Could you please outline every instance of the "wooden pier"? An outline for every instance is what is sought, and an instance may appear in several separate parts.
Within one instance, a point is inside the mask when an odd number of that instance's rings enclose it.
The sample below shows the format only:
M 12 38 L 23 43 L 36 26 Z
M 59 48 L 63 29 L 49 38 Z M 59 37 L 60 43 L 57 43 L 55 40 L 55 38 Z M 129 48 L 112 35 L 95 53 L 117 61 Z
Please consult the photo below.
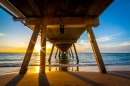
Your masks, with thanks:
M 29 63 L 38 35 L 42 36 L 41 37 L 41 43 L 40 62 L 40 71 L 41 73 L 45 73 L 45 69 L 46 51 L 46 41 L 48 41 L 53 44 L 49 59 L 47 60 L 51 61 L 51 58 L 53 51 L 55 45 L 57 49 L 57 53 L 59 50 L 59 54 L 65 52 L 70 51 L 68 52 L 72 54 L 73 57 L 73 53 L 71 48 L 74 48 L 74 50 L 76 57 L 77 62 L 79 62 L 78 55 L 77 53 L 75 44 L 80 37 L 83 33 L 83 32 L 87 31 L 88 36 L 97 62 L 99 69 L 101 73 L 106 73 L 106 70 L 97 44 L 96 39 L 93 32 L 92 27 L 97 27 L 99 24 L 99 17 L 103 12 L 113 1 L 114 0 L 0 0 L 1 4 L 0 7 L 2 8 L 8 13 L 13 16 L 14 21 L 19 21 L 21 22 L 32 30 L 33 30 L 32 36 L 29 43 L 23 62 L 21 67 L 20 74 L 25 74 Z

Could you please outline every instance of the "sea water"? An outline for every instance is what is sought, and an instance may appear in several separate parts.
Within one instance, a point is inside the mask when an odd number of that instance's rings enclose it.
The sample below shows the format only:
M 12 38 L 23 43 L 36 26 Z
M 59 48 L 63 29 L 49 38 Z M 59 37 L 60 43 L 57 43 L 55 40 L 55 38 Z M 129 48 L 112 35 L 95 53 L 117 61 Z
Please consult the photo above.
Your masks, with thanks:
M 7 71 L 10 68 L 15 69 L 15 72 L 19 70 L 19 69 L 22 64 L 25 54 L 26 53 L 0 53 L 0 73 Z M 112 66 L 110 65 L 114 66 L 113 65 L 119 66 L 117 65 L 130 65 L 130 53 L 102 53 L 101 56 L 102 54 L 102 58 L 104 62 L 105 66 Z M 78 64 L 76 64 L 77 61 L 76 58 L 75 54 L 73 59 L 72 55 L 69 55 L 68 54 L 69 58 L 70 61 L 68 66 L 79 66 L 77 67 L 83 66 L 81 67 L 86 66 L 97 66 L 97 63 L 93 53 L 78 53 L 79 61 L 80 62 Z M 35 66 L 39 65 L 40 60 L 40 56 L 39 53 L 33 53 L 31 58 L 30 61 L 29 66 Z M 52 56 L 51 62 L 51 66 L 58 66 L 62 64 L 58 64 L 58 57 L 59 59 L 58 54 L 56 58 L 55 57 L 54 59 L 55 55 L 54 53 Z M 49 66 L 48 61 L 49 55 L 51 54 L 46 54 L 46 66 Z M 10 69 L 8 72 L 11 71 Z M 65 65 L 66 67 L 65 63 L 63 66 Z M 5 69 L 4 71 L 2 70 Z

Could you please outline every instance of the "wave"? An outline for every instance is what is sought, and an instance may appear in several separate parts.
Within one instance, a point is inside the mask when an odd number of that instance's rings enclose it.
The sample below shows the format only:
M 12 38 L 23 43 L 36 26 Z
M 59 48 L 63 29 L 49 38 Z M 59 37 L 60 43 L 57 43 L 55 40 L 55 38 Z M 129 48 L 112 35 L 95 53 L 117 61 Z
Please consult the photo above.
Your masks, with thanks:
M 88 64 L 90 63 L 86 64 L 50 64 L 52 65 L 46 64 L 46 66 L 56 67 L 57 66 L 62 67 L 60 66 L 65 67 L 77 67 L 90 66 L 97 66 L 99 65 L 92 63 L 94 64 Z M 4 64 L 0 64 L 0 67 L 21 67 L 22 64 L 20 63 L 2 63 Z M 114 66 L 123 65 L 121 66 L 126 65 L 130 65 L 130 64 L 126 63 L 126 64 L 119 63 L 117 64 L 105 64 L 105 66 Z M 41 66 L 38 64 L 29 64 L 29 66 Z
M 115 53 L 103 53 L 102 56 L 104 63 L 106 66 L 109 65 L 130 65 L 130 53 L 122 53 L 124 54 L 120 53 L 122 54 L 117 53 L 119 54 Z M 24 54 L 11 54 L 5 53 L 7 54 L 1 54 L 0 52 L 0 67 L 20 67 L 22 63 Z M 83 54 L 78 54 L 79 58 L 79 63 L 78 65 L 74 63 L 76 63 L 76 58 L 72 59 L 71 57 L 70 60 L 71 65 L 69 63 L 69 67 L 70 66 L 75 66 L 71 64 L 74 64 L 78 66 L 97 66 L 97 63 L 93 54 L 91 53 L 87 54 L 89 53 L 81 53 Z M 33 54 L 31 58 L 33 59 L 30 60 L 30 64 L 28 65 L 33 66 L 39 66 L 38 61 L 39 63 L 39 59 L 37 58 L 41 57 L 37 54 Z M 54 56 L 52 56 L 52 62 L 51 66 L 59 66 L 59 64 L 55 64 L 59 62 L 54 58 L 55 55 L 53 54 Z M 49 54 L 47 54 L 47 55 L 46 62 L 49 62 L 47 61 Z M 48 66 L 48 63 L 46 63 L 47 65 L 45 66 Z
M 22 61 L 24 59 L 0 59 L 0 61 Z

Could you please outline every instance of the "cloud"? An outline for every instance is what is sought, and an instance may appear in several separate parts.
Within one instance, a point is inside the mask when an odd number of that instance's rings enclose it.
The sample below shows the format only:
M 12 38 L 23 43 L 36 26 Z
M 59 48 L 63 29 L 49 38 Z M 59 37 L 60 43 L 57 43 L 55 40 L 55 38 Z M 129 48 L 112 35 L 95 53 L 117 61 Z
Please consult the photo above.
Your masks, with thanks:
M 90 42 L 87 40 L 82 40 L 80 41 L 75 44 L 78 52 L 92 52 L 92 50 Z
M 125 41 L 127 42 L 124 42 L 116 46 L 130 46 L 130 41 Z
M 123 34 L 125 33 L 123 32 L 124 33 L 119 33 L 117 34 L 106 36 L 99 38 L 96 39 L 98 43 L 101 43 L 106 42 L 117 38 L 114 37 L 122 35 Z
M 1 33 L 0 32 L 0 37 L 7 36 L 7 34 Z
M 112 42 L 110 43 L 100 44 L 98 45 L 102 48 L 108 48 L 121 47 L 126 47 L 126 46 L 130 47 L 130 41 L 126 41 L 121 43 Z
M 89 41 L 85 40 L 82 40 L 78 42 L 77 45 L 78 46 L 86 48 L 90 46 L 91 46 Z
M 89 41 L 86 40 L 82 40 L 78 43 L 81 45 L 89 45 L 90 44 Z
M 101 43 L 98 43 L 99 48 L 101 51 L 102 52 L 130 52 L 130 41 L 128 40 L 129 41 L 124 41 L 119 43 L 114 41 L 115 42 L 110 41 L 112 42 Z M 92 49 L 91 45 L 89 41 L 90 40 L 82 40 L 76 43 L 76 47 L 78 52 L 93 52 Z M 112 40 L 112 38 L 110 37 L 104 37 L 104 41 L 105 40 L 104 42 L 110 40 Z
M 114 36 L 104 36 L 106 37 L 99 38 L 98 37 L 97 42 L 100 42 L 98 43 L 109 41 L 114 39 L 116 39 L 112 37 Z
M 126 53 L 129 52 L 130 54 L 130 41 L 126 41 L 118 43 L 114 42 L 102 44 L 99 44 L 99 48 L 101 51 L 102 52 L 123 52 L 121 53 L 126 52 Z

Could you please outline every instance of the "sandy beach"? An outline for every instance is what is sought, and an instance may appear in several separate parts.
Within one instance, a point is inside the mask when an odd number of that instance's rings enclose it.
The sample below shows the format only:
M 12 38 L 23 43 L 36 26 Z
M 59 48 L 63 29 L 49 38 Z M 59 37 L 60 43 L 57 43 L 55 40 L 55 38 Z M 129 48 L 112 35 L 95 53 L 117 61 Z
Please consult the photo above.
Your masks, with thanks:
M 11 74 L 1 75 L 0 78 L 0 86 L 16 86 L 14 85 L 21 86 L 129 86 L 130 82 L 130 66 L 106 66 L 106 68 L 108 72 L 107 74 L 102 74 L 97 71 L 98 67 L 96 66 L 81 67 L 79 67 L 79 71 L 64 71 L 54 70 L 57 68 L 50 68 L 52 69 L 51 72 L 47 66 L 46 69 L 46 74 L 40 74 L 38 70 L 39 66 L 31 66 L 30 68 L 29 66 L 28 72 L 24 75 L 20 75 L 17 73 L 16 72 Z M 89 70 L 90 71 L 85 71 L 85 70 Z

